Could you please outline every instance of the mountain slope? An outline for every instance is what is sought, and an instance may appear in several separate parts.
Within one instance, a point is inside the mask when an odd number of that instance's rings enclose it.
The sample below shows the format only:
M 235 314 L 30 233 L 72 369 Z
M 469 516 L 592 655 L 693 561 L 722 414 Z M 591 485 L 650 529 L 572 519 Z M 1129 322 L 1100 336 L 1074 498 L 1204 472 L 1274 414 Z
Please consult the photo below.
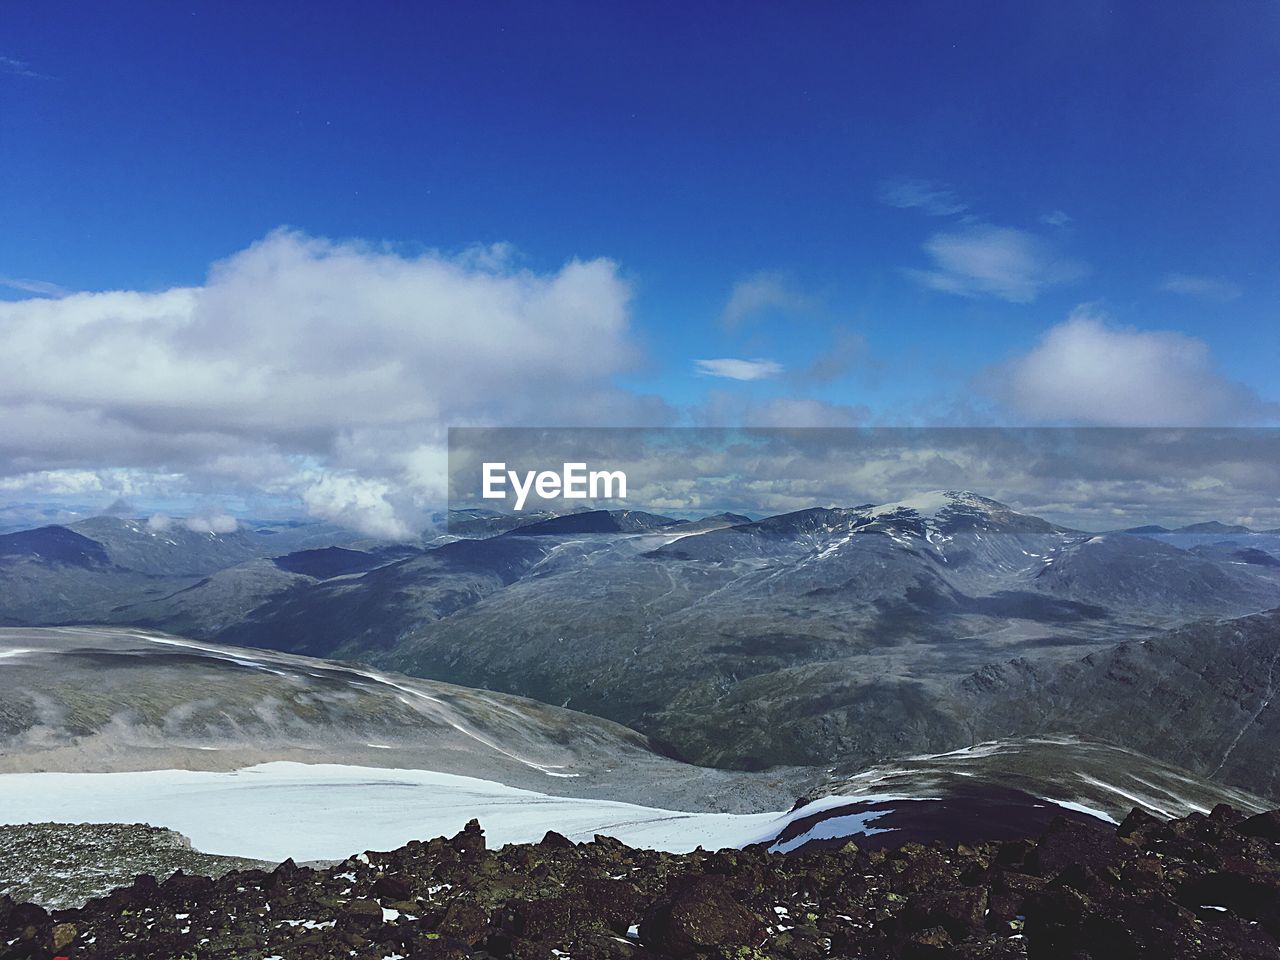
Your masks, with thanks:
M 962 684 L 964 708 L 973 709 L 973 726 L 985 735 L 1053 730 L 1102 736 L 1150 755 L 1166 758 L 1214 780 L 1241 785 L 1269 797 L 1280 796 L 1280 637 L 1280 610 L 1225 622 L 1194 624 L 1144 640 L 1127 643 L 1071 663 L 1049 665 L 1022 660 L 986 669 Z
M 754 778 L 691 766 L 661 755 L 641 734 L 605 720 L 514 697 L 391 674 L 368 667 L 193 641 L 165 634 L 108 628 L 0 628 L 0 773 L 184 769 L 222 771 L 276 760 L 425 770 L 492 779 L 506 785 L 586 797 L 635 799 L 636 783 L 644 784 L 651 803 L 698 809 L 784 809 L 813 777 L 808 770 Z

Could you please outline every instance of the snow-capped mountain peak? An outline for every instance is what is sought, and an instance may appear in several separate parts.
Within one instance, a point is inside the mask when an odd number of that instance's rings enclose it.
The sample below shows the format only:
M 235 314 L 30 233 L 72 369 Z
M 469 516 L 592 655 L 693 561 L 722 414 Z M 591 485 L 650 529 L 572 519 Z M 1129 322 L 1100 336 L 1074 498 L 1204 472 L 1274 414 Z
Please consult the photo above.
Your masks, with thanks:
M 921 519 L 935 520 L 944 515 L 955 511 L 991 513 L 998 512 L 1012 512 L 1009 507 L 996 501 L 969 491 L 957 490 L 935 490 L 914 495 L 902 500 L 873 507 L 866 512 L 869 517 L 891 516 L 911 511 Z

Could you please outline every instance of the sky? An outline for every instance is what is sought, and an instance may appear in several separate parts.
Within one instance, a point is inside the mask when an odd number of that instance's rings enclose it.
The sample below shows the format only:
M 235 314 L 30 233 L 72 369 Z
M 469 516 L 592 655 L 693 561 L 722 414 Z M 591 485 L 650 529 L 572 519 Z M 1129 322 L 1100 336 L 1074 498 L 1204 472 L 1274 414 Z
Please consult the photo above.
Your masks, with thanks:
M 410 535 L 443 500 L 445 430 L 470 425 L 931 425 L 1264 426 L 1279 423 L 1280 182 L 1272 172 L 1280 138 L 1280 8 L 1271 3 L 1009 3 L 360 5 L 282 0 L 270 4 L 7 1 L 0 8 L 0 493 L 11 518 L 126 506 L 138 512 L 308 514 L 390 537 Z

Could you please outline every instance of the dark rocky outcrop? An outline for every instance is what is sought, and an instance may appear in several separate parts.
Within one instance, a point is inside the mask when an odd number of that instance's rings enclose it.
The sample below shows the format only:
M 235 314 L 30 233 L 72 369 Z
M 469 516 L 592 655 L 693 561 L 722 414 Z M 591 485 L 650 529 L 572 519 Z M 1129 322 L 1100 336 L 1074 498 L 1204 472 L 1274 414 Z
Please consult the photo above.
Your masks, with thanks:
M 489 850 L 475 821 L 453 838 L 411 843 L 393 852 L 363 854 L 321 871 L 286 862 L 273 871 L 243 870 L 214 880 L 177 873 L 161 883 L 148 874 L 80 909 L 52 911 L 0 896 L 0 960 L 231 958 L 514 958 L 518 960 L 710 958 L 745 960 L 836 957 L 887 960 L 1032 958 L 1038 960 L 1268 960 L 1280 957 L 1280 846 L 1273 837 L 1278 813 L 1250 817 L 1222 804 L 1211 812 L 1168 822 L 1136 812 L 1116 831 L 1061 817 L 1037 838 L 953 846 L 908 843 L 895 850 L 866 851 L 855 844 L 791 856 L 752 849 L 674 855 L 630 848 L 609 837 L 578 845 L 553 832 L 541 843 Z

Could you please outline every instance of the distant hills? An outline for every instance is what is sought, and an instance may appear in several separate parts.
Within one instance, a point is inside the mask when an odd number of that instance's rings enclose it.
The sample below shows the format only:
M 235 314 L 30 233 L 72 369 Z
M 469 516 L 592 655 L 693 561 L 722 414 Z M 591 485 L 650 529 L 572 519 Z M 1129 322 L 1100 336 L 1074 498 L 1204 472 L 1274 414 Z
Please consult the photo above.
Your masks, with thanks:
M 1175 528 L 1170 528 L 1158 525 L 1137 526 L 1114 532 L 1140 535 L 1147 534 L 1180 534 L 1204 536 L 1254 534 L 1275 535 L 1280 534 L 1280 529 L 1256 531 L 1242 524 L 1227 524 L 1217 521 L 1209 521 L 1189 524 Z
M 199 532 L 177 522 L 161 526 L 142 520 L 98 517 L 63 526 L 53 525 L 0 535 L 0 625 L 83 623 L 166 624 L 203 633 L 219 629 L 279 591 L 309 577 L 301 567 L 319 562 L 307 551 L 356 541 L 356 534 L 322 523 L 253 524 L 228 533 Z M 390 558 L 372 555 L 360 563 L 367 569 Z M 303 556 L 276 564 L 268 558 L 286 558 L 293 552 Z

